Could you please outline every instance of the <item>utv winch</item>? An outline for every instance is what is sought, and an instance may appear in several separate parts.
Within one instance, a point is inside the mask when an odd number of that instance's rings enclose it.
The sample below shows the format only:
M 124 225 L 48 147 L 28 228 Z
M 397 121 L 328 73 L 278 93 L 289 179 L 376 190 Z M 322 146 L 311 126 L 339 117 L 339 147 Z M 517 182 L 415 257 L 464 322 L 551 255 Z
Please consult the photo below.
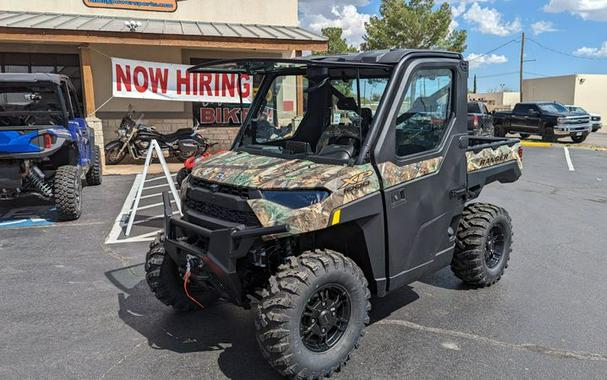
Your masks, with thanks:
M 429 273 L 450 265 L 455 275 L 471 287 L 487 287 L 499 281 L 510 259 L 512 236 L 510 215 L 501 207 L 485 203 L 470 203 L 491 182 L 511 183 L 521 177 L 522 151 L 518 140 L 467 135 L 467 91 L 468 65 L 460 54 L 436 51 L 394 50 L 347 55 L 293 59 L 240 59 L 207 63 L 190 69 L 192 74 L 223 73 L 237 83 L 246 75 L 263 79 L 231 150 L 198 163 L 181 185 L 182 216 L 175 216 L 165 195 L 165 230 L 152 244 L 146 260 L 147 282 L 159 300 L 179 310 L 196 310 L 210 306 L 217 297 L 247 308 L 255 307 L 255 327 L 261 351 L 272 367 L 285 376 L 304 379 L 325 377 L 340 369 L 357 346 L 369 321 L 370 295 L 381 297 Z
M 75 89 L 68 77 L 55 74 L 0 74 L 0 202 L 9 201 L 24 195 L 34 195 L 55 202 L 59 220 L 73 220 L 80 218 L 82 207 L 81 194 L 83 179 L 89 185 L 100 185 L 102 180 L 102 169 L 99 148 L 94 145 L 94 132 L 87 124 Z

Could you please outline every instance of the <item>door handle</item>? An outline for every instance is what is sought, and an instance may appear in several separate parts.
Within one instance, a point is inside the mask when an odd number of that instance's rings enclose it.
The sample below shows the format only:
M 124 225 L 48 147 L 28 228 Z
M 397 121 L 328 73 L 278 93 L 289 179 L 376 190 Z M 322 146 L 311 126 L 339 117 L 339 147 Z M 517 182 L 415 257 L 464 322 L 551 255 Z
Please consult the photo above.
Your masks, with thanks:
M 400 190 L 395 192 L 391 194 L 391 203 L 393 207 L 400 205 L 407 202 L 406 190 L 402 189 Z

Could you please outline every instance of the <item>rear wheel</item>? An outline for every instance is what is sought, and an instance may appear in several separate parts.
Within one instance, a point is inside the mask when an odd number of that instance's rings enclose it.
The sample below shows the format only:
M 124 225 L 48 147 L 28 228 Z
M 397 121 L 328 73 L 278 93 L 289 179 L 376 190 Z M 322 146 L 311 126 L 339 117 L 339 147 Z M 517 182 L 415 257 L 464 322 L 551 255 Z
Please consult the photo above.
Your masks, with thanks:
M 275 369 L 283 375 L 300 379 L 316 379 L 329 376 L 348 361 L 353 350 L 358 347 L 360 340 L 369 321 L 370 293 L 362 270 L 350 259 L 336 252 L 325 250 L 312 252 L 307 252 L 298 257 L 290 257 L 269 280 L 269 286 L 263 293 L 263 298 L 256 310 L 256 321 L 257 339 L 263 355 Z
M 100 148 L 95 145 L 93 155 L 93 160 L 86 176 L 87 185 L 94 186 L 100 185 L 102 182 L 102 172 L 101 155 Z
M 503 125 L 495 125 L 494 128 L 494 136 L 497 137 L 505 137 L 506 133 L 505 129 L 504 129 Z
M 546 127 L 542 135 L 542 141 L 547 142 L 553 142 L 556 140 L 556 136 L 555 136 L 553 127 Z
M 54 183 L 54 198 L 58 215 L 60 220 L 76 220 L 81 216 L 82 202 L 81 198 L 82 184 L 79 167 L 72 165 L 66 165 L 58 168 L 55 174 Z
M 505 209 L 490 204 L 482 203 L 470 204 L 465 208 L 458 228 L 455 253 L 452 262 L 451 267 L 456 276 L 471 286 L 482 287 L 489 286 L 499 281 L 508 265 L 511 251 L 512 235 L 511 219 Z

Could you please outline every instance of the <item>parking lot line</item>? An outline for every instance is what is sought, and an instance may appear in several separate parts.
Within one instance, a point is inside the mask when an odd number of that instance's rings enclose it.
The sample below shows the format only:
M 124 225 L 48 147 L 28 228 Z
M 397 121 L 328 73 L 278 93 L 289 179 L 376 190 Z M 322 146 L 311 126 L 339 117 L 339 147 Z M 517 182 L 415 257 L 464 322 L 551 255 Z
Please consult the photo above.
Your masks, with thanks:
M 117 242 L 122 230 L 122 221 L 123 215 L 128 214 L 129 210 L 131 210 L 133 205 L 134 199 L 142 179 L 142 175 L 140 174 L 136 176 L 136 177 L 129 193 L 124 203 L 120 212 L 116 218 L 113 226 L 106 240 L 106 244 L 112 244 Z
M 569 149 L 567 148 L 569 147 L 564 147 L 565 155 L 569 171 L 575 171 L 575 169 L 573 165 Z
M 149 179 L 145 181 L 146 183 L 151 182 L 157 181 L 159 180 L 166 179 L 166 177 L 162 176 L 161 177 L 157 177 Z M 172 174 L 171 177 L 176 177 L 177 174 Z

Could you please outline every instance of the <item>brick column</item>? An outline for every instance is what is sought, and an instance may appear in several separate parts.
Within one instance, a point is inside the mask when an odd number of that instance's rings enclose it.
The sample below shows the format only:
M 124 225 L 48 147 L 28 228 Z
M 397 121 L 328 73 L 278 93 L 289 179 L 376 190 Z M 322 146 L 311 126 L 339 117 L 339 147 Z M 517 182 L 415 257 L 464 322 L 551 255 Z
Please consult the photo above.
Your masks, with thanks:
M 88 126 L 93 129 L 95 138 L 95 146 L 99 146 L 101 154 L 101 161 L 103 169 L 105 169 L 105 159 L 104 144 L 105 146 L 104 140 L 103 127 L 101 119 L 100 119 L 95 116 L 90 116 L 86 118 Z

